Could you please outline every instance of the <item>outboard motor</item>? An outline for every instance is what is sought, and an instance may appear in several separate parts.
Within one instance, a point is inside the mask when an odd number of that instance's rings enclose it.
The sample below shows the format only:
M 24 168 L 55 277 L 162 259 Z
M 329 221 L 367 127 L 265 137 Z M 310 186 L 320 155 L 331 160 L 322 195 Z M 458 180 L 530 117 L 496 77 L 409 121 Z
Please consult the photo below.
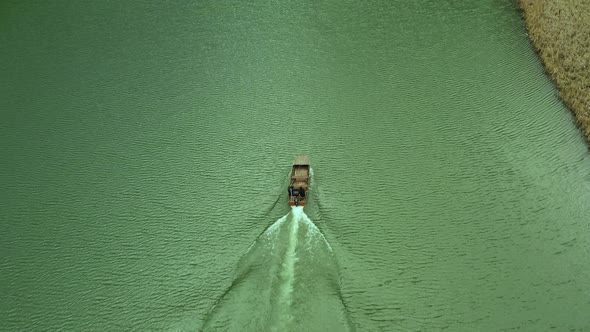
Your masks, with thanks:
M 294 201 L 295 206 L 298 206 L 299 200 L 299 199 L 300 198 L 296 197 L 295 196 Z

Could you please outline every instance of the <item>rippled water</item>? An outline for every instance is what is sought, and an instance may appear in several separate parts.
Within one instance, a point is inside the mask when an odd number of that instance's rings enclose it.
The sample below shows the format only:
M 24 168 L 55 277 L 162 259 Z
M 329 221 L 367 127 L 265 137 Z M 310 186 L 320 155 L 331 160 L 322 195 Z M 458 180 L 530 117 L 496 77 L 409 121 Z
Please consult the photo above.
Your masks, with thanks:
M 590 252 L 590 164 L 587 149 L 528 43 L 522 20 L 513 2 L 494 0 L 472 2 L 448 1 L 327 1 L 307 4 L 293 1 L 237 2 L 118 2 L 4 3 L 0 5 L 0 154 L 1 330 L 294 330 L 416 331 L 583 330 L 590 328 Z M 309 153 L 314 171 L 313 203 L 303 211 L 291 211 L 286 204 L 286 176 L 295 153 Z

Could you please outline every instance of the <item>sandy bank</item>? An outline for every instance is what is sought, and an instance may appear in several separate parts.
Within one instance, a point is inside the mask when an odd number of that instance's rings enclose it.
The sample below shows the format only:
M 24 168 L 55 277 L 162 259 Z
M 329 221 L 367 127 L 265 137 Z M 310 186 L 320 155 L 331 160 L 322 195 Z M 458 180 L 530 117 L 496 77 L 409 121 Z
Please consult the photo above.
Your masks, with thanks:
M 547 72 L 555 83 L 563 100 L 574 114 L 589 144 L 590 144 L 590 1 L 586 0 L 520 0 L 520 6 L 523 11 L 529 36 L 538 52 Z

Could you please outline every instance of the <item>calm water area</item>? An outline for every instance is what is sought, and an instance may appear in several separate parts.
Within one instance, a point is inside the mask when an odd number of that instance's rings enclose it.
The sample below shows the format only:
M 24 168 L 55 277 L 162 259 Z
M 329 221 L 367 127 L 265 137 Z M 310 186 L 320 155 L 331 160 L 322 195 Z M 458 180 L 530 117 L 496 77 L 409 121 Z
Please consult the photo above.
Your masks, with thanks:
M 0 331 L 590 331 L 590 159 L 588 150 L 529 43 L 516 1 L 505 0 L 227 1 L 1 1 L 0 10 Z M 304 209 L 287 207 L 287 187 L 291 163 L 298 152 L 310 155 L 313 172 L 309 203 Z

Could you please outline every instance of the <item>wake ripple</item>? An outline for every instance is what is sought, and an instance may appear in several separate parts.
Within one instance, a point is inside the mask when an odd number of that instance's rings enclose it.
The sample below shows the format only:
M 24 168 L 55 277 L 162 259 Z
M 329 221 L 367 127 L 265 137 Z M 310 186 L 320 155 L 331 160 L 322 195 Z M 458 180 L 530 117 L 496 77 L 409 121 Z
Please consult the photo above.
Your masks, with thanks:
M 231 285 L 219 299 L 204 320 L 202 331 L 224 330 L 229 331 L 322 331 L 329 330 L 350 331 L 354 328 L 341 296 L 339 270 L 332 248 L 321 232 L 303 211 L 303 207 L 293 207 L 291 212 L 277 220 L 258 237 L 240 260 L 236 269 L 236 275 Z

